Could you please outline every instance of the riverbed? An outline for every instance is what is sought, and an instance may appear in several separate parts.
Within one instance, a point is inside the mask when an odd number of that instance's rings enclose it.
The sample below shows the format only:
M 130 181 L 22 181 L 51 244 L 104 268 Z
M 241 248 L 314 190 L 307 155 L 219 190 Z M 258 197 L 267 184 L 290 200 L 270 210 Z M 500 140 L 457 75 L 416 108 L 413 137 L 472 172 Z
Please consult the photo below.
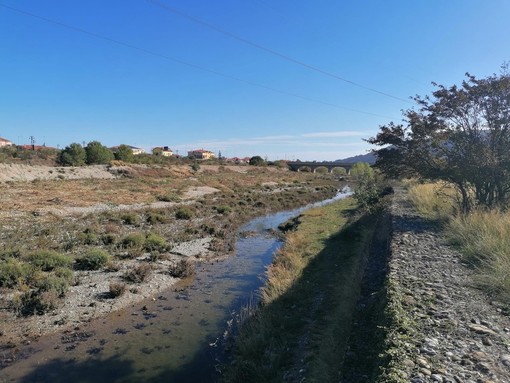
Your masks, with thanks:
M 306 208 L 331 202 L 350 194 L 346 191 L 329 200 L 300 209 L 282 212 L 254 219 L 239 231 L 250 235 L 240 235 L 236 244 L 236 255 L 223 260 L 200 264 L 193 280 L 184 280 L 158 296 L 66 332 L 40 338 L 37 342 L 10 351 L 17 360 L 14 364 L 0 371 L 0 382 L 139 382 L 212 382 L 218 379 L 218 367 L 224 359 L 224 341 L 235 327 L 243 307 L 257 304 L 257 290 L 264 284 L 264 271 L 282 242 L 271 233 L 281 223 L 298 214 Z

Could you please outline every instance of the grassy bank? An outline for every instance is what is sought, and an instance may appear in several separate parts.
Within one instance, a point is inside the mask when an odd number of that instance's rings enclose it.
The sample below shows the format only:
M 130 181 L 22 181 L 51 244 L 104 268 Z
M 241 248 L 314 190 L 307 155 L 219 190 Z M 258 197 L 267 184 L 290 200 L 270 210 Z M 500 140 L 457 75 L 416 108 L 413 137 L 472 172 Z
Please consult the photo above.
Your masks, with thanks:
M 346 199 L 327 206 L 307 211 L 298 220 L 297 229 L 286 234 L 286 245 L 277 255 L 268 272 L 268 281 L 261 294 L 262 307 L 242 325 L 234 350 L 234 361 L 225 371 L 224 382 L 274 382 L 307 380 L 321 382 L 338 381 L 350 332 L 354 309 L 359 296 L 360 282 L 377 220 L 375 216 L 358 216 L 354 199 Z
M 490 294 L 508 302 L 510 298 L 510 236 L 510 213 L 493 210 L 481 209 L 473 211 L 469 215 L 455 214 L 455 195 L 452 190 L 437 184 L 426 184 L 411 186 L 409 193 L 411 200 L 423 216 L 436 220 L 442 224 L 443 231 L 453 245 L 461 251 L 465 262 L 476 270 L 475 281 Z

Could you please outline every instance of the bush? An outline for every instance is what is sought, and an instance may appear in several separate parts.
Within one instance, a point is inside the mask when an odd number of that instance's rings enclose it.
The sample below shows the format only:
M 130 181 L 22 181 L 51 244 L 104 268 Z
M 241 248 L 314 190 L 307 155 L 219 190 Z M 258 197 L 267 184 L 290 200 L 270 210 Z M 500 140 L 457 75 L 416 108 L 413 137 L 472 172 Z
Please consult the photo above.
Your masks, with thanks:
M 223 214 L 225 215 L 231 212 L 231 210 L 232 210 L 230 206 L 218 206 L 217 208 L 216 206 L 216 210 L 219 214 Z
M 109 294 L 111 298 L 114 298 L 122 296 L 125 293 L 126 289 L 126 284 L 122 282 L 111 282 L 109 286 Z
M 64 277 L 60 277 L 53 274 L 48 274 L 45 278 L 38 282 L 37 287 L 39 290 L 39 292 L 51 292 L 55 293 L 56 297 L 63 297 L 69 288 L 69 284 L 68 280 Z
M 30 267 L 27 263 L 23 262 L 13 259 L 9 259 L 6 261 L 2 261 L 0 264 L 0 287 L 7 287 L 12 288 L 19 284 L 24 283 L 27 279 L 30 272 Z
M 154 212 L 148 212 L 147 215 L 146 221 L 151 225 L 153 225 L 157 223 L 164 223 L 168 222 L 168 220 L 166 216 L 160 213 Z
M 107 164 L 113 160 L 114 158 L 113 152 L 108 148 L 104 146 L 98 141 L 92 141 L 85 147 L 86 157 L 86 163 L 90 165 L 93 164 Z
M 133 225 L 137 225 L 139 221 L 139 216 L 132 212 L 128 212 L 121 215 L 121 219 L 124 224 Z
M 13 299 L 11 303 L 11 308 L 15 310 L 20 315 L 26 316 L 33 315 L 42 315 L 58 307 L 60 301 L 59 301 L 57 293 L 53 291 L 29 291 Z
M 193 212 L 190 208 L 186 207 L 181 207 L 176 211 L 175 216 L 178 219 L 184 220 L 191 219 L 193 216 Z
M 84 148 L 80 144 L 76 143 L 72 143 L 72 144 L 68 146 L 60 152 L 58 159 L 59 163 L 64 166 L 81 166 L 85 165 L 86 159 L 86 153 Z
M 76 260 L 77 267 L 82 270 L 97 270 L 106 265 L 109 261 L 111 257 L 107 252 L 101 249 L 92 249 L 87 251 L 84 255 Z
M 140 283 L 144 281 L 150 276 L 152 272 L 152 268 L 149 264 L 145 263 L 143 263 L 133 269 L 126 272 L 123 277 L 126 281 L 133 283 Z
M 169 193 L 161 194 L 157 195 L 156 198 L 158 201 L 167 202 L 178 202 L 180 199 L 179 195 L 178 195 L 174 192 L 167 192 Z
M 177 262 L 178 263 L 172 264 L 169 268 L 169 273 L 172 277 L 179 278 L 185 278 L 191 276 L 195 274 L 195 266 L 193 262 L 187 259 L 182 259 Z
M 124 237 L 122 241 L 122 246 L 125 248 L 131 248 L 129 249 L 137 248 L 141 248 L 144 246 L 145 240 L 145 236 L 141 233 L 131 233 Z
M 166 248 L 167 244 L 165 238 L 157 234 L 153 233 L 149 233 L 146 238 L 145 241 L 144 248 L 149 251 L 159 250 L 163 250 Z
M 67 256 L 51 250 L 43 250 L 36 252 L 32 253 L 27 256 L 27 261 L 34 266 L 44 271 L 50 271 L 57 267 L 68 267 L 72 264 L 73 260 L 70 256 Z

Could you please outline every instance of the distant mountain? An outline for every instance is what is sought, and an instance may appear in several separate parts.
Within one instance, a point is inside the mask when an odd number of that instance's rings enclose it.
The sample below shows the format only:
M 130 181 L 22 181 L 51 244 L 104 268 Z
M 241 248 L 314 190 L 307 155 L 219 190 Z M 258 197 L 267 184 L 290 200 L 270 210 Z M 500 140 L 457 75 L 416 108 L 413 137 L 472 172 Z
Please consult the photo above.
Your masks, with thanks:
M 348 163 L 364 162 L 370 164 L 374 164 L 376 161 L 376 156 L 372 153 L 366 153 L 368 154 L 358 155 L 342 159 L 337 160 L 334 162 L 350 162 Z

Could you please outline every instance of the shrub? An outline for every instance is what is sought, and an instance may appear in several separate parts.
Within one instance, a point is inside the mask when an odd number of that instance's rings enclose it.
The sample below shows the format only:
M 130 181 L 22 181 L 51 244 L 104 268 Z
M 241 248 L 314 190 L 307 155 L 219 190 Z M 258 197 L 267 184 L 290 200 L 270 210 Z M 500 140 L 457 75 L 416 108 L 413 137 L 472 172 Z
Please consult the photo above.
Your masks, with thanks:
M 157 223 L 165 223 L 168 221 L 167 217 L 160 213 L 154 212 L 149 212 L 147 215 L 146 222 L 152 225 L 153 225 Z
M 156 198 L 158 201 L 169 202 L 176 202 L 180 200 L 180 198 L 176 193 L 172 192 L 168 192 L 168 193 L 157 195 Z
M 124 224 L 133 225 L 137 225 L 139 221 L 139 217 L 134 213 L 133 212 L 129 212 L 121 215 L 121 219 Z
M 178 219 L 184 220 L 191 219 L 193 216 L 193 212 L 190 208 L 186 207 L 181 207 L 176 211 L 175 216 Z
M 174 264 L 170 265 L 169 269 L 169 273 L 172 277 L 179 278 L 185 278 L 195 274 L 195 266 L 193 262 L 187 259 L 182 259 L 180 260 Z
M 50 271 L 57 267 L 69 267 L 73 261 L 71 257 L 59 253 L 55 251 L 49 250 L 42 250 L 29 254 L 27 257 L 27 261 L 31 264 L 40 269 L 44 271 Z
M 105 245 L 111 245 L 116 243 L 117 238 L 115 234 L 110 233 L 106 233 L 101 236 L 101 242 Z
M 58 307 L 59 301 L 57 293 L 53 291 L 29 291 L 13 299 L 11 303 L 11 308 L 15 310 L 20 315 L 26 316 L 33 315 L 42 315 Z
M 150 251 L 157 250 L 164 250 L 167 244 L 165 238 L 157 234 L 153 233 L 149 233 L 146 238 L 144 246 L 146 250 Z
M 67 279 L 53 274 L 48 274 L 45 278 L 38 282 L 37 288 L 38 288 L 40 292 L 54 292 L 57 297 L 63 297 L 67 291 L 69 287 L 69 283 Z
M 124 237 L 122 241 L 122 246 L 125 248 L 131 248 L 129 249 L 138 248 L 142 248 L 144 244 L 145 240 L 145 236 L 141 233 L 131 233 Z
M 152 272 L 152 268 L 149 264 L 145 263 L 144 263 L 126 272 L 123 277 L 126 281 L 134 283 L 140 283 L 144 281 L 150 276 Z
M 19 261 L 14 259 L 9 259 L 6 261 L 2 261 L 0 264 L 0 287 L 7 287 L 11 288 L 17 285 L 26 281 L 30 270 L 30 266 L 24 262 Z
M 81 166 L 85 165 L 86 157 L 86 153 L 84 148 L 80 144 L 76 143 L 72 143 L 60 152 L 58 159 L 59 163 L 64 166 Z
M 125 293 L 126 289 L 126 284 L 122 282 L 110 282 L 109 289 L 109 294 L 111 298 L 114 298 L 122 296 Z
M 107 164 L 115 158 L 112 151 L 97 141 L 89 142 L 85 148 L 86 156 L 86 163 L 90 165 L 93 164 Z
M 225 215 L 231 212 L 231 210 L 232 210 L 230 206 L 218 206 L 217 208 L 216 206 L 216 210 L 219 214 L 223 214 Z
M 82 270 L 97 270 L 106 265 L 110 259 L 110 255 L 105 251 L 101 249 L 90 249 L 81 257 L 76 260 L 77 267 Z

